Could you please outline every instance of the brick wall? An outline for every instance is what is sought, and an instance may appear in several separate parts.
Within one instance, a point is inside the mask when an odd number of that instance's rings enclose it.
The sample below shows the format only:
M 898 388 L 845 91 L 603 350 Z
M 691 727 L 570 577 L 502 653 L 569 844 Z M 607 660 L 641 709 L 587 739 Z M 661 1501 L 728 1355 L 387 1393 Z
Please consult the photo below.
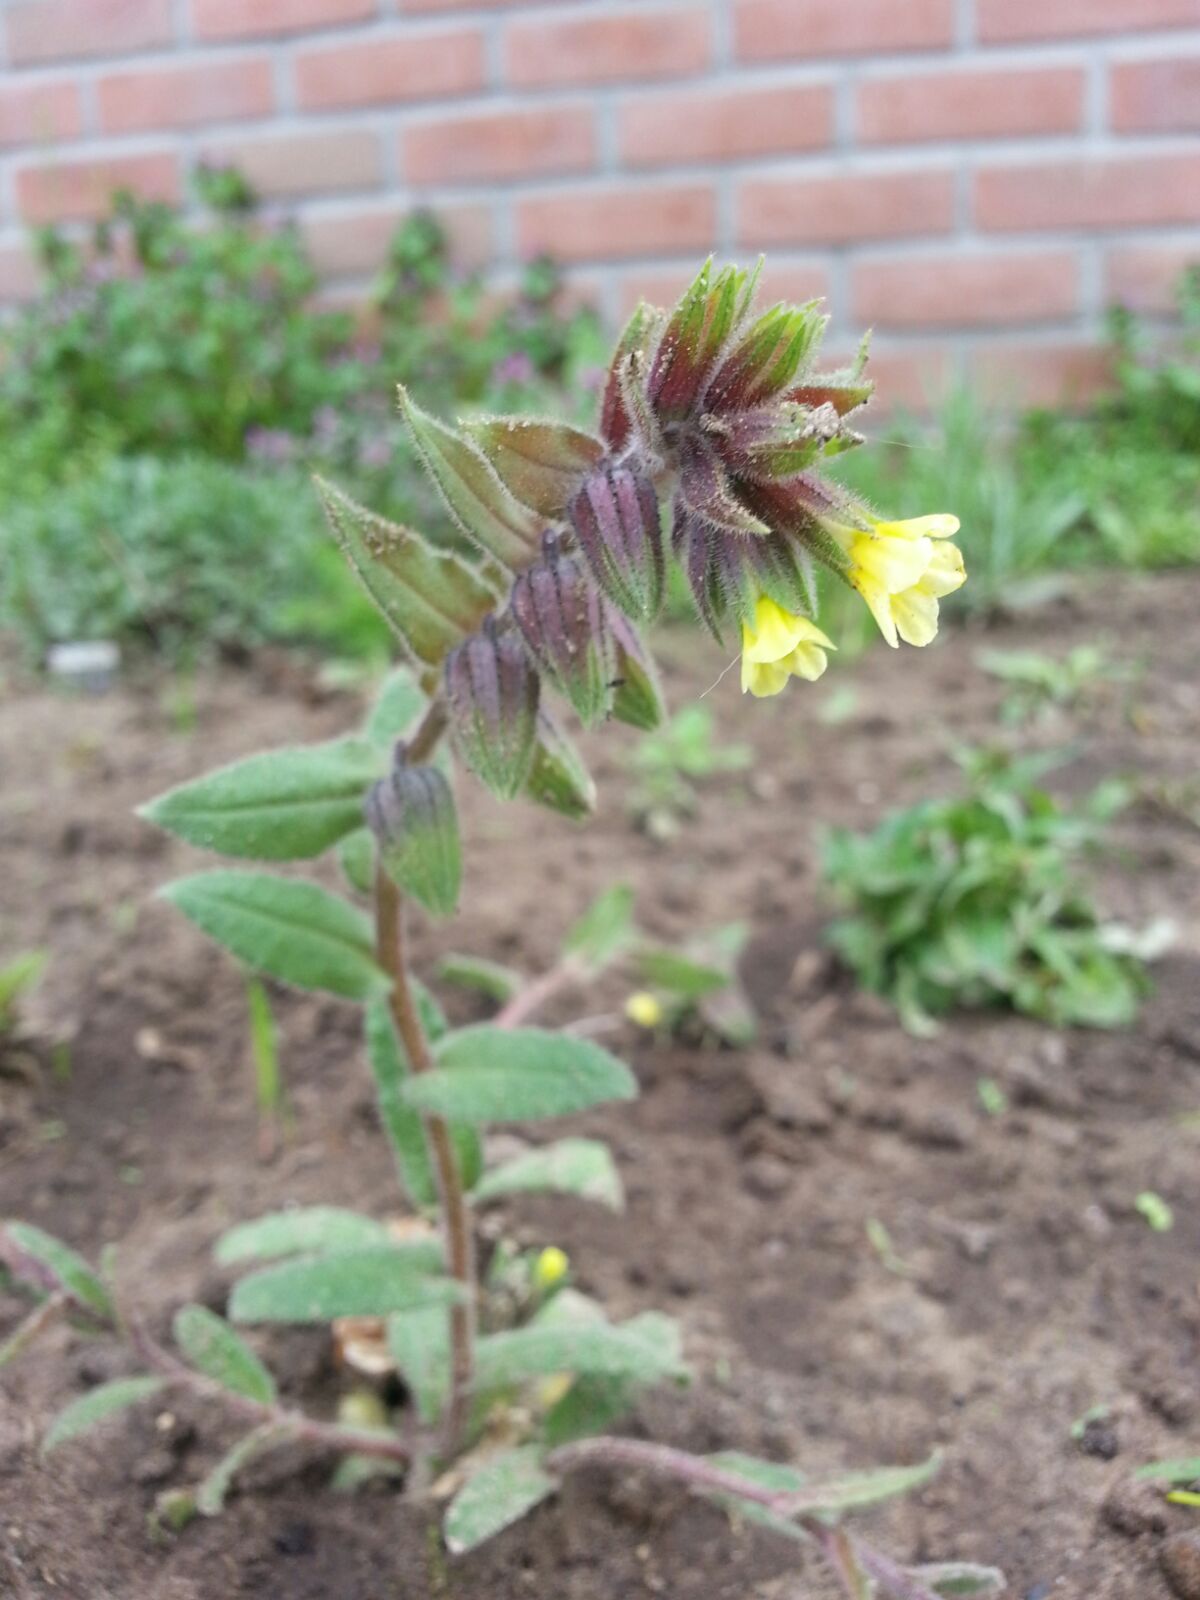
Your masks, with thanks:
M 701 255 L 769 255 L 768 287 L 781 295 L 826 295 L 838 344 L 847 347 L 865 324 L 876 327 L 877 372 L 892 397 L 915 399 L 959 370 L 1002 399 L 1039 399 L 1090 386 L 1099 371 L 1095 345 L 1104 306 L 1115 297 L 1151 311 L 1165 309 L 1169 285 L 1187 258 L 1200 256 L 1200 0 L 472 0 L 0 0 L 5 65 L 0 83 L 0 302 L 29 294 L 35 281 L 22 224 L 95 217 L 117 183 L 170 199 L 185 194 L 187 169 L 203 159 L 238 162 L 273 205 L 298 217 L 322 270 L 341 293 L 362 289 L 397 218 L 415 202 L 434 204 L 448 220 L 462 257 L 508 275 L 524 255 L 548 248 L 615 319 L 638 297 L 673 297 Z

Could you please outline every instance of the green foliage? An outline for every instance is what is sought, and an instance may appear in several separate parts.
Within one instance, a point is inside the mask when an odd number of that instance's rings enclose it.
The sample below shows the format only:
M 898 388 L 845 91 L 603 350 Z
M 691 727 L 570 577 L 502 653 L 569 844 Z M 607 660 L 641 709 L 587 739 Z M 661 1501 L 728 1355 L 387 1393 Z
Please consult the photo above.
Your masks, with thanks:
M 409 1105 L 456 1120 L 475 1123 L 545 1119 L 583 1110 L 608 1101 L 633 1099 L 637 1083 L 625 1065 L 592 1041 L 535 1028 L 502 1028 L 480 1025 L 451 1032 L 434 1047 L 435 1069 L 405 1081 L 402 1092 Z
M 222 1265 L 273 1259 L 284 1256 L 360 1248 L 387 1243 L 388 1234 L 383 1225 L 371 1218 L 338 1207 L 315 1206 L 274 1213 L 235 1226 L 223 1235 L 215 1248 L 215 1259 Z
M 104 1321 L 112 1320 L 114 1312 L 110 1295 L 100 1279 L 81 1256 L 61 1241 L 33 1225 L 18 1221 L 4 1223 L 3 1233 L 17 1252 L 17 1263 L 12 1263 L 6 1251 L 1 1258 L 20 1269 L 20 1258 L 26 1258 L 36 1270 L 34 1281 L 44 1275 L 75 1304 Z
M 163 1379 L 150 1376 L 137 1376 L 111 1380 L 97 1386 L 61 1411 L 48 1429 L 42 1441 L 42 1452 L 48 1453 L 91 1429 L 109 1417 L 159 1392 L 163 1386 Z
M 529 1381 L 562 1373 L 624 1379 L 641 1383 L 686 1376 L 686 1371 L 670 1341 L 662 1341 L 635 1327 L 615 1326 L 601 1319 L 572 1321 L 536 1320 L 525 1327 L 481 1336 L 476 1346 L 476 1389 L 480 1392 L 512 1388 Z
M 419 1419 L 427 1425 L 435 1423 L 441 1415 L 449 1395 L 450 1353 L 447 1316 L 442 1308 L 424 1308 L 395 1314 L 387 1319 L 388 1350 L 413 1399 Z
M 1103 823 L 1126 798 L 1122 786 L 1103 785 L 1079 807 L 1067 807 L 1036 786 L 1027 767 L 981 758 L 967 794 L 895 811 L 867 836 L 835 829 L 824 838 L 824 874 L 850 910 L 831 930 L 832 943 L 866 986 L 893 999 L 907 1027 L 927 1032 L 935 1015 L 955 1007 L 1006 1005 L 1059 1025 L 1120 1026 L 1132 1021 L 1147 985 L 1142 965 L 1104 923 L 1078 879 L 1077 860 L 1082 850 L 1098 842 Z
M 359 910 L 315 884 L 258 873 L 220 869 L 173 881 L 159 891 L 203 931 L 256 970 L 301 988 L 318 989 L 362 1002 L 387 990 L 388 980 L 375 962 L 370 922 Z
M 257 1356 L 244 1341 L 222 1318 L 201 1305 L 186 1305 L 176 1313 L 173 1323 L 174 1338 L 187 1360 L 203 1374 L 230 1391 L 265 1405 L 272 1404 L 276 1397 L 275 1381 Z
M 295 1258 L 260 1270 L 238 1282 L 229 1300 L 229 1316 L 234 1322 L 324 1323 L 343 1316 L 382 1316 L 407 1309 L 449 1305 L 460 1297 L 458 1286 L 440 1274 L 441 1254 L 435 1242 L 404 1245 L 394 1244 L 364 1246 L 320 1256 Z
M 480 1201 L 520 1192 L 549 1190 L 572 1194 L 596 1201 L 614 1210 L 623 1209 L 623 1191 L 620 1179 L 608 1147 L 600 1141 L 580 1138 L 562 1140 L 518 1156 L 486 1173 L 475 1186 L 474 1197 Z
M 679 817 L 693 814 L 698 802 L 697 783 L 718 773 L 744 771 L 752 762 L 752 752 L 747 745 L 717 740 L 713 714 L 705 707 L 694 704 L 681 709 L 661 728 L 641 739 L 631 752 L 630 765 L 634 780 L 627 802 L 631 810 L 655 837 L 670 837 L 677 829 Z
M 757 1017 L 738 976 L 738 964 L 749 931 L 743 923 L 733 923 L 695 935 L 678 949 L 644 943 L 635 951 L 635 964 L 641 981 L 649 986 L 663 1026 L 685 1035 L 692 1028 L 734 1047 L 750 1044 L 757 1031 Z
M 48 959 L 47 953 L 43 951 L 28 951 L 20 954 L 0 966 L 0 1036 L 12 1031 L 17 1023 L 19 1006 L 22 996 L 32 989 L 39 979 Z
M 521 1518 L 556 1490 L 557 1484 L 541 1467 L 542 1452 L 538 1446 L 527 1445 L 508 1449 L 493 1457 L 472 1474 L 451 1503 L 444 1521 L 444 1536 L 450 1553 L 459 1554 L 475 1547 Z
M 632 942 L 635 935 L 633 890 L 627 885 L 615 885 L 600 895 L 567 933 L 563 942 L 563 953 L 588 975 L 596 975 L 609 966 Z
M 1103 680 L 1117 680 L 1127 675 L 1125 670 L 1111 661 L 1106 652 L 1097 645 L 1083 644 L 1058 657 L 1035 651 L 982 651 L 977 659 L 983 669 L 1010 686 L 1001 710 L 1004 721 L 1016 723 L 1046 715 L 1049 711 L 1074 707 L 1094 685 Z

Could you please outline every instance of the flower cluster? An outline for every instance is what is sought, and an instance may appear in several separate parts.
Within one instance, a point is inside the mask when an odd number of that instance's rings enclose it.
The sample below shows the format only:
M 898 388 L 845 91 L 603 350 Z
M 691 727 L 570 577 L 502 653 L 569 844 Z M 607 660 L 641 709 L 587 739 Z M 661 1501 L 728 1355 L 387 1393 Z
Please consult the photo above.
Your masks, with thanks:
M 939 600 L 966 579 L 951 515 L 883 522 L 820 470 L 826 460 L 862 442 L 851 423 L 872 392 L 859 362 L 840 374 L 817 376 L 814 363 L 826 321 L 815 302 L 751 313 L 758 273 L 708 264 L 671 313 L 641 305 L 622 334 L 605 381 L 597 434 L 551 420 L 488 417 L 450 428 L 401 395 L 401 406 L 421 457 L 474 554 L 471 560 L 429 548 L 417 535 L 382 522 L 321 486 L 336 534 L 432 688 L 440 676 L 453 734 L 465 760 L 499 796 L 524 793 L 577 814 L 591 804 L 579 768 L 544 703 L 545 688 L 563 696 L 587 725 L 610 715 L 647 729 L 664 714 L 655 670 L 638 631 L 661 609 L 668 555 L 678 561 L 700 617 L 718 641 L 730 627 L 741 632 L 743 690 L 773 696 L 792 678 L 818 679 L 834 644 L 816 623 L 818 575 L 822 570 L 859 591 L 889 643 L 927 644 L 937 631 Z

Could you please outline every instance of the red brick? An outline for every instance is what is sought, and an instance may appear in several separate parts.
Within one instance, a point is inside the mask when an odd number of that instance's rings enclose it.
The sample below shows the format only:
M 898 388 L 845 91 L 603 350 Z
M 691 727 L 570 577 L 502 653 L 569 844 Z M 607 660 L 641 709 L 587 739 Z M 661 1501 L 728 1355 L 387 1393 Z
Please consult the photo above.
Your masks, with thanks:
M 298 99 L 302 110 L 319 110 L 391 103 L 462 94 L 481 88 L 485 77 L 482 34 L 476 29 L 456 29 L 448 32 L 358 41 L 311 50 L 296 57 L 295 70 Z
M 953 222 L 953 181 L 950 172 L 941 171 L 849 173 L 822 177 L 752 179 L 741 184 L 737 236 L 743 246 L 758 247 L 785 244 L 836 243 L 949 232 Z
M 509 25 L 505 43 L 507 74 L 512 84 L 523 88 L 688 76 L 704 69 L 710 62 L 709 23 L 703 9 L 692 5 L 608 15 L 516 21 Z
M 795 152 L 825 147 L 832 141 L 833 101 L 829 85 L 794 85 L 699 93 L 674 94 L 627 101 L 620 109 L 620 144 L 623 162 L 632 168 L 689 163 L 718 163 L 768 154 Z
M 82 130 L 81 104 L 77 87 L 68 81 L 42 81 L 24 82 L 11 79 L 6 83 L 0 83 L 0 147 L 48 144 L 78 136 Z
M 854 0 L 850 3 L 831 4 L 829 0 L 737 0 L 734 18 L 735 49 L 739 60 L 752 61 L 872 54 L 911 49 L 936 49 L 953 43 L 953 0 Z
M 1083 116 L 1085 77 L 1082 68 L 1054 67 L 1001 70 L 962 69 L 860 80 L 856 94 L 856 128 L 860 142 L 870 144 L 1053 134 L 1080 131 Z
M 286 197 L 332 191 L 378 187 L 381 175 L 379 142 L 373 132 L 362 129 L 342 129 L 241 140 L 214 141 L 204 148 L 203 159 L 214 164 L 238 167 L 256 191 L 266 197 Z
M 23 242 L 0 244 L 0 302 L 10 303 L 28 300 L 36 297 L 40 284 L 40 274 L 36 259 L 30 248 Z
M 1108 302 L 1121 304 L 1143 313 L 1172 314 L 1177 308 L 1176 289 L 1187 266 L 1200 265 L 1200 242 L 1190 246 L 1161 244 L 1132 246 L 1112 250 L 1107 257 L 1105 277 L 1105 295 Z
M 277 36 L 296 33 L 372 19 L 378 15 L 378 0 L 192 0 L 193 24 L 197 38 L 205 41 Z
M 978 28 L 981 41 L 988 43 L 1093 36 L 1124 32 L 1147 33 L 1156 28 L 1200 26 L 1200 0 L 978 0 Z
M 564 261 L 600 260 L 689 251 L 707 251 L 716 231 L 715 195 L 709 184 L 693 183 L 648 188 L 620 187 L 547 194 L 517 202 L 516 211 L 519 250 L 525 257 L 547 252 Z
M 528 4 L 528 0 L 398 0 L 399 9 L 406 13 L 443 13 L 469 11 L 515 9 Z
M 621 316 L 627 316 L 641 300 L 666 308 L 672 307 L 695 277 L 698 264 L 692 260 L 675 267 L 632 270 L 622 275 L 619 285 L 618 302 Z M 781 301 L 798 304 L 826 297 L 829 291 L 827 269 L 819 263 L 792 264 L 768 262 L 761 278 L 756 304 L 764 308 Z
M 852 275 L 853 320 L 857 323 L 899 329 L 1018 325 L 1069 318 L 1078 308 L 1078 270 L 1075 255 L 1066 251 L 980 257 L 933 256 L 894 257 L 857 262 Z
M 449 183 L 587 171 L 595 165 L 595 138 L 592 112 L 578 105 L 567 107 L 539 107 L 477 115 L 446 117 L 409 126 L 400 137 L 404 176 L 413 184 Z
M 23 66 L 57 60 L 121 54 L 168 44 L 173 39 L 171 0 L 17 0 L 2 9 L 10 66 Z
M 125 187 L 146 198 L 177 202 L 181 193 L 180 174 L 175 156 L 166 152 L 157 152 L 70 161 L 24 168 L 16 173 L 16 190 L 19 215 L 27 223 L 37 225 L 66 220 L 93 220 L 107 215 L 114 191 Z
M 1085 229 L 1200 223 L 1200 152 L 1193 154 L 1131 156 L 1091 162 L 1079 160 L 986 168 L 977 173 L 975 183 L 975 214 L 979 226 L 986 231 Z
M 324 275 L 345 277 L 364 276 L 380 271 L 385 261 L 389 242 L 409 208 L 392 203 L 374 207 L 305 216 L 301 224 L 304 241 L 318 270 Z M 437 216 L 449 236 L 451 258 L 457 267 L 472 268 L 486 264 L 492 253 L 491 217 L 485 206 L 465 205 L 461 206 L 439 206 Z
M 1001 345 L 980 347 L 972 353 L 968 367 L 971 382 L 986 402 L 1007 408 L 1057 406 L 1080 406 L 1097 397 L 1111 382 L 1111 354 L 1098 346 L 1072 343 L 1022 344 L 1006 339 Z
M 1200 130 L 1200 56 L 1194 55 L 1118 64 L 1112 68 L 1110 95 L 1113 127 L 1121 132 L 1160 132 Z
M 270 60 L 261 56 L 217 63 L 204 62 L 166 65 L 115 73 L 102 78 L 97 85 L 101 126 L 109 133 L 128 133 L 163 127 L 180 127 L 266 116 L 275 104 Z

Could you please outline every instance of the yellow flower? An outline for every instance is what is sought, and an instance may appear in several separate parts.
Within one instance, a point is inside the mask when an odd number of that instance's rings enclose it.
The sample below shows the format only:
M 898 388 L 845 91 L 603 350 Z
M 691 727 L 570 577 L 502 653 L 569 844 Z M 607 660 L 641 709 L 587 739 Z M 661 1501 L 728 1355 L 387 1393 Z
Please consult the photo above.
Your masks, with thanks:
M 960 527 L 957 517 L 941 514 L 890 523 L 871 517 L 869 529 L 833 528 L 846 547 L 850 562 L 849 580 L 867 603 L 889 645 L 897 647 L 899 639 L 923 647 L 936 636 L 940 599 L 965 583 L 966 573 L 961 552 L 950 540 Z
M 648 991 L 639 991 L 629 995 L 624 1007 L 626 1016 L 638 1026 L 647 1029 L 652 1029 L 658 1026 L 663 1018 L 663 1008 L 657 997 Z
M 790 677 L 795 676 L 814 682 L 822 675 L 827 665 L 826 651 L 836 648 L 823 632 L 807 618 L 787 611 L 767 595 L 760 595 L 756 602 L 753 620 L 742 623 L 742 690 L 760 698 L 780 693 Z
M 534 1283 L 539 1290 L 546 1291 L 555 1287 L 565 1278 L 569 1270 L 569 1259 L 566 1253 L 558 1247 L 550 1246 L 542 1250 L 536 1259 L 533 1270 Z

